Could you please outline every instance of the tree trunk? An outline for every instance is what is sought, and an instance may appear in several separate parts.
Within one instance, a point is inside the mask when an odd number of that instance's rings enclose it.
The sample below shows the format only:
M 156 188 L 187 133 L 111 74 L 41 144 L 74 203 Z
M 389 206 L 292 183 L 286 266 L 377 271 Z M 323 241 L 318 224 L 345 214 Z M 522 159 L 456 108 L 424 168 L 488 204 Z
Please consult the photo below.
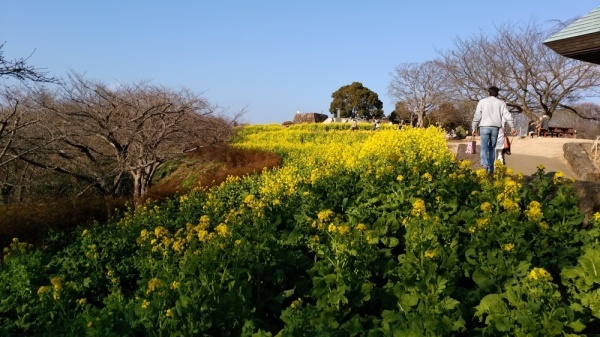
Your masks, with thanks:
M 131 173 L 133 182 L 133 195 L 134 205 L 136 209 L 143 204 L 143 198 L 147 191 L 146 181 L 143 176 L 142 170 L 136 170 Z
M 130 172 L 133 182 L 133 194 L 134 204 L 136 208 L 142 205 L 149 188 L 151 187 L 151 182 L 155 172 L 158 167 L 161 163 L 159 162 L 154 162 L 154 163 L 138 167 Z

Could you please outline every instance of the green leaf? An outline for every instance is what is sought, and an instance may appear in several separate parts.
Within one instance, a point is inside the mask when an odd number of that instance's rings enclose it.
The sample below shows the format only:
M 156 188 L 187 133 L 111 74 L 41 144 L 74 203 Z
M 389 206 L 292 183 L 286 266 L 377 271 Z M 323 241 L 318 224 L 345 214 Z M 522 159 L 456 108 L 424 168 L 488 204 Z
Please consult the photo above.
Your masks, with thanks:
M 394 237 L 390 237 L 389 240 L 389 242 L 388 247 L 392 248 L 395 247 L 399 244 L 399 240 L 398 239 Z
M 283 291 L 283 297 L 287 297 L 286 298 L 291 296 L 294 295 L 295 287 L 294 288 L 287 290 Z
M 507 317 L 500 317 L 498 318 L 493 320 L 493 324 L 497 330 L 503 332 L 510 331 L 513 325 Z
M 493 282 L 485 273 L 480 270 L 482 269 L 477 269 L 473 274 L 472 278 L 474 282 L 478 285 L 483 288 L 487 288 Z
M 334 274 L 329 274 L 325 276 L 324 279 L 327 284 L 331 284 L 335 282 L 337 278 L 338 277 Z
M 507 312 L 507 309 L 503 299 L 502 295 L 496 294 L 489 294 L 481 300 L 479 305 L 475 307 L 476 311 L 475 316 L 480 317 L 485 314 L 493 315 L 493 313 L 500 312 Z
M 575 332 L 579 332 L 583 331 L 586 327 L 586 325 L 584 324 L 579 320 L 572 322 L 567 325 L 569 327 Z
M 474 248 L 470 248 L 465 251 L 465 258 L 468 263 L 473 265 L 477 264 L 477 261 L 475 260 L 477 256 L 476 252 Z
M 419 299 L 418 295 L 414 294 L 404 294 L 400 296 L 399 302 L 402 307 L 406 310 L 406 309 L 411 307 L 417 305 L 419 301 Z

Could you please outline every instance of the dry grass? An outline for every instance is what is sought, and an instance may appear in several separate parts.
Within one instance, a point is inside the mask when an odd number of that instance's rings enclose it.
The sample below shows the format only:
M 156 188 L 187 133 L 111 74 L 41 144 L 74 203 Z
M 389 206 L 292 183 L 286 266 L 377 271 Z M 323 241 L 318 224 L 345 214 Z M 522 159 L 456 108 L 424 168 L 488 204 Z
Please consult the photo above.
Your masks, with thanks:
M 12 238 L 19 238 L 19 240 L 38 245 L 45 237 L 49 230 L 69 231 L 80 226 L 86 226 L 96 221 L 104 222 L 118 209 L 125 209 L 125 198 L 117 199 L 109 199 L 99 196 L 86 196 L 73 199 L 65 198 L 45 202 L 33 203 L 24 203 L 0 205 L 0 247 L 5 247 Z
M 202 148 L 189 154 L 187 158 L 183 161 L 175 171 L 152 187 L 146 196 L 151 199 L 160 201 L 172 196 L 188 192 L 193 188 L 214 186 L 220 184 L 230 176 L 242 176 L 261 173 L 263 169 L 269 169 L 281 165 L 281 159 L 273 153 L 255 150 L 242 150 L 223 145 Z

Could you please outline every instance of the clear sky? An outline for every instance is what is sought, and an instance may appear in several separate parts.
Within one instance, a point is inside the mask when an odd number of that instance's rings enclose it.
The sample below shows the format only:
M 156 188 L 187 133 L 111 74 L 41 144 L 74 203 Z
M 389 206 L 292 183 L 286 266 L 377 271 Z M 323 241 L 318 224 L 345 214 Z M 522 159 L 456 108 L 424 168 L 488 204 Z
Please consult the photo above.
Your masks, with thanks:
M 376 0 L 370 1 L 348 0 L 196 0 L 165 1 L 119 0 L 90 1 L 72 0 L 0 0 L 0 43 L 5 42 L 3 50 L 6 59 L 26 57 L 33 53 L 29 60 L 30 65 L 44 68 L 54 76 L 65 77 L 71 71 L 84 74 L 89 78 L 107 83 L 131 83 L 144 80 L 174 88 L 186 87 L 204 95 L 212 103 L 226 108 L 231 113 L 247 108 L 243 121 L 250 123 L 280 123 L 293 118 L 296 111 L 329 113 L 331 94 L 342 86 L 358 81 L 379 95 L 387 116 L 393 109 L 393 104 L 386 91 L 394 68 L 403 63 L 428 61 L 438 57 L 438 51 L 452 48 L 455 38 L 466 38 L 482 32 L 493 36 L 498 25 L 522 23 L 534 18 L 539 22 L 555 20 L 564 21 L 586 14 L 600 5 L 595 0 L 508 0 L 502 1 L 448 0 Z

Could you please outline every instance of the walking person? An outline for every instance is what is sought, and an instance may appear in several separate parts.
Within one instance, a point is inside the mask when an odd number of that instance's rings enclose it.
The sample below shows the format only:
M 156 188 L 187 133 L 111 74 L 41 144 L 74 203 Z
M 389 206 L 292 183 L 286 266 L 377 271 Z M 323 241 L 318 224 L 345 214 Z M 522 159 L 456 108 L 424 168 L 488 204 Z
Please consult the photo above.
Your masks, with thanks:
M 488 173 L 492 174 L 494 170 L 494 161 L 496 157 L 496 152 L 495 152 L 499 129 L 503 127 L 505 122 L 510 126 L 512 135 L 516 135 L 516 130 L 514 127 L 514 122 L 505 102 L 497 98 L 499 91 L 498 87 L 492 86 L 488 88 L 488 97 L 482 99 L 478 102 L 476 110 L 474 114 L 472 125 L 473 135 L 477 132 L 478 126 L 481 144 L 480 158 L 482 166 L 486 169 Z
M 496 141 L 495 152 L 495 160 L 499 160 L 503 166 L 505 163 L 503 155 L 504 147 L 504 133 L 503 128 L 500 128 L 498 132 L 497 143 Z
M 350 130 L 353 131 L 359 130 L 358 129 L 357 122 L 356 118 L 352 118 L 352 122 Z

